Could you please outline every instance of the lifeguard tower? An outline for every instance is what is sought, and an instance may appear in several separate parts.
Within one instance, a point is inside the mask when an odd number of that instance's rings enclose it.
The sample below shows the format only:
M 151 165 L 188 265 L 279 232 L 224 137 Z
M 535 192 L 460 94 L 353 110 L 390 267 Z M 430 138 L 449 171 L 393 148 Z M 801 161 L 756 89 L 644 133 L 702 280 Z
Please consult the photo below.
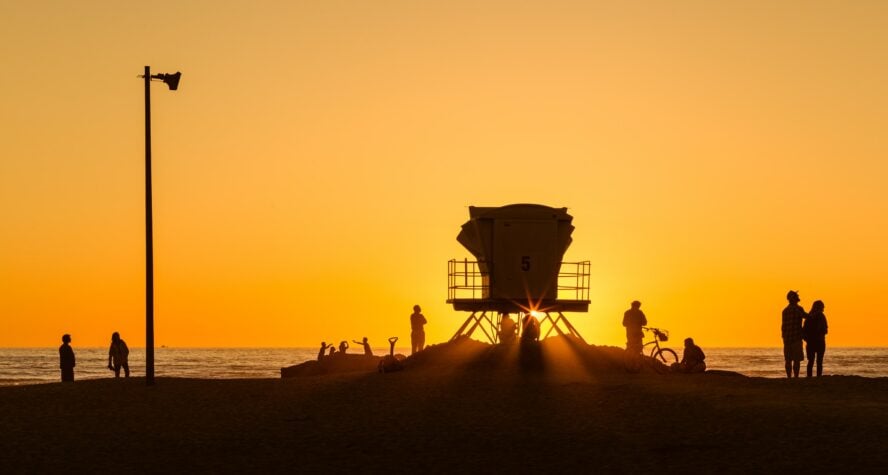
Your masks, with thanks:
M 470 220 L 463 224 L 457 239 L 476 259 L 450 260 L 448 266 L 448 302 L 456 310 L 471 313 L 450 341 L 463 336 L 470 336 L 479 328 L 493 344 L 498 342 L 501 314 L 509 313 L 540 316 L 541 336 L 546 339 L 553 330 L 560 335 L 569 334 L 583 341 L 579 333 L 565 316 L 564 312 L 587 312 L 589 304 L 589 261 L 563 263 L 562 258 L 572 241 L 571 235 L 574 227 L 566 208 L 556 208 L 535 204 L 514 204 L 500 207 L 469 207 Z

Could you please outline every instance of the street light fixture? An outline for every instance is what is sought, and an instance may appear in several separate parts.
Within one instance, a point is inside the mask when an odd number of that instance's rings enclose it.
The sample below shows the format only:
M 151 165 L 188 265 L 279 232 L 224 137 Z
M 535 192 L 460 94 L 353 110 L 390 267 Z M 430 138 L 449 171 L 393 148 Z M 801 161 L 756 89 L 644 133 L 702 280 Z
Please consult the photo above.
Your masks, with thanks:
M 151 75 L 149 66 L 145 66 L 143 78 L 145 87 L 145 203 L 146 211 L 145 215 L 146 223 L 146 374 L 146 385 L 154 385 L 154 314 L 153 263 L 153 228 L 152 205 L 151 142 L 150 97 L 150 82 L 154 79 L 162 81 L 168 85 L 170 90 L 177 90 L 181 72 L 170 74 L 161 74 Z

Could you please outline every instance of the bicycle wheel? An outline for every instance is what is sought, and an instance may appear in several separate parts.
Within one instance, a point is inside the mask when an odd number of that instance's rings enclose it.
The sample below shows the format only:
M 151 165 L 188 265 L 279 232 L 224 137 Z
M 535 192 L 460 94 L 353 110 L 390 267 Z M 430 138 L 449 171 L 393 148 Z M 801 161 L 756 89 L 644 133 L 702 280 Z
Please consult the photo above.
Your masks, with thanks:
M 662 350 L 661 349 L 658 345 L 653 345 L 650 350 L 649 355 L 652 358 L 657 358 L 658 353 Z
M 667 348 L 663 348 L 656 354 L 656 358 L 660 361 L 664 363 L 665 365 L 670 366 L 675 363 L 678 363 L 678 358 L 676 353 L 672 350 Z

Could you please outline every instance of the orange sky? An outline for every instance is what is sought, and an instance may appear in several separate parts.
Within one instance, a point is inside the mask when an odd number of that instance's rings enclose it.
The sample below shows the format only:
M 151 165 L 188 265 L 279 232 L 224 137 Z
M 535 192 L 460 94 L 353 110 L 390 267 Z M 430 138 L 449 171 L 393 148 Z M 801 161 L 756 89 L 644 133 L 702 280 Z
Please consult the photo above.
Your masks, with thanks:
M 807 309 L 815 298 L 825 300 L 832 345 L 888 345 L 888 317 L 881 300 L 888 292 L 887 160 L 888 5 L 883 2 L 710 2 L 471 1 L 157 2 L 6 2 L 0 6 L 3 72 L 0 76 L 0 346 L 50 346 L 70 332 L 76 346 L 104 345 L 116 329 L 134 346 L 144 345 L 143 84 L 137 77 L 148 64 L 157 72 L 184 72 L 179 92 L 152 87 L 154 163 L 157 345 L 176 346 L 296 346 L 367 336 L 380 347 L 387 336 L 409 337 L 408 316 L 414 303 L 424 306 L 430 343 L 448 339 L 466 316 L 446 306 L 446 260 L 470 256 L 455 240 L 469 207 L 526 202 L 568 207 L 577 228 L 565 260 L 590 260 L 593 271 L 590 312 L 571 319 L 590 343 L 622 345 L 620 318 L 632 299 L 640 299 L 651 323 L 706 346 L 777 346 L 785 291 L 797 288 Z

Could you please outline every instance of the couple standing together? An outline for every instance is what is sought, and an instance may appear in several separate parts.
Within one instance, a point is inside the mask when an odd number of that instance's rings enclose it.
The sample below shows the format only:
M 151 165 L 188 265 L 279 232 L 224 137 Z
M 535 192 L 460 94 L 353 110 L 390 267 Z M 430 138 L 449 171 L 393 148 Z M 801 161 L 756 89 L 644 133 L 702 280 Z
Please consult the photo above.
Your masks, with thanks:
M 804 357 L 802 345 L 803 339 L 807 344 L 806 351 L 808 360 L 807 367 L 807 377 L 811 377 L 814 363 L 816 362 L 818 377 L 822 375 L 822 366 L 825 349 L 825 336 L 829 330 L 824 312 L 825 307 L 822 301 L 818 300 L 813 303 L 810 312 L 805 312 L 803 308 L 799 305 L 800 299 L 797 291 L 789 291 L 786 297 L 789 303 L 782 313 L 782 324 L 781 329 L 784 346 L 785 367 L 787 378 L 799 376 L 801 362 Z

